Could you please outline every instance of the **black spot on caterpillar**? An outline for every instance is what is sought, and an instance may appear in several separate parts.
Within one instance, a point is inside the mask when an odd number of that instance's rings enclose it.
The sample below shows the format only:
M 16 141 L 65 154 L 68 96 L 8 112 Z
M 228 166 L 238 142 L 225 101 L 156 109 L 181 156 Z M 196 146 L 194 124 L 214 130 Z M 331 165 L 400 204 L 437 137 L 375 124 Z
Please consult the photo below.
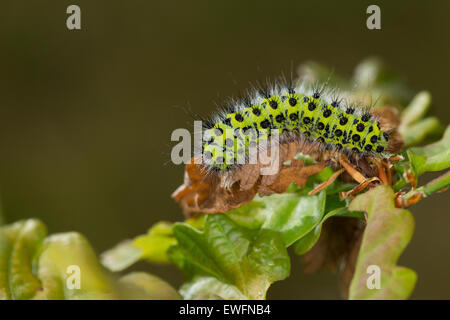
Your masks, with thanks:
M 241 101 L 235 101 L 221 113 L 216 115 L 203 130 L 204 142 L 202 143 L 203 165 L 207 170 L 217 172 L 226 172 L 238 166 L 238 157 L 243 155 L 248 157 L 251 147 L 271 138 L 271 130 L 278 130 L 280 136 L 279 143 L 301 139 L 323 145 L 324 150 L 332 150 L 361 157 L 386 157 L 388 150 L 389 133 L 381 130 L 378 119 L 367 107 L 359 105 L 344 106 L 338 99 L 332 97 L 324 90 L 319 90 L 301 85 L 293 87 L 282 84 L 277 84 L 263 90 L 255 90 Z

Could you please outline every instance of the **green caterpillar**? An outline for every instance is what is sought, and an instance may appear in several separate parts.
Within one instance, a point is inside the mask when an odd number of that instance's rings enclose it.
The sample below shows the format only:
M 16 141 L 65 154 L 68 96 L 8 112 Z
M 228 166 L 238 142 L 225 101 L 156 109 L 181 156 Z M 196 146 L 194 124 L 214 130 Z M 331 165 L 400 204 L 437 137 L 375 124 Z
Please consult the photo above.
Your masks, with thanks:
M 389 133 L 381 129 L 378 119 L 366 108 L 355 105 L 343 106 L 337 98 L 330 97 L 321 90 L 315 89 L 306 90 L 301 86 L 296 87 L 281 85 L 276 85 L 269 89 L 255 91 L 253 95 L 239 102 L 235 101 L 223 112 L 213 120 L 206 123 L 203 133 L 204 141 L 202 145 L 203 165 L 211 171 L 222 172 L 228 171 L 238 166 L 238 156 L 242 155 L 248 158 L 249 148 L 269 139 L 271 135 L 270 130 L 279 130 L 281 139 L 305 139 L 313 143 L 319 143 L 327 150 L 332 150 L 362 157 L 368 156 L 383 157 L 388 150 Z

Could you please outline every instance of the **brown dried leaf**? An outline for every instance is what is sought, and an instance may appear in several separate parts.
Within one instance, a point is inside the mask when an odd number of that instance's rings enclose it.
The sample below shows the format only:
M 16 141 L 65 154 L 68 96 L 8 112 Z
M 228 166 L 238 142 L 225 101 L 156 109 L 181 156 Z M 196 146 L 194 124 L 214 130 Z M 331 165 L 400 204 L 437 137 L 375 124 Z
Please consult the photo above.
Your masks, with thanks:
M 305 144 L 300 144 L 296 142 L 281 144 L 278 162 L 279 169 L 275 174 L 269 175 L 260 175 L 261 169 L 265 167 L 260 164 L 246 164 L 242 168 L 218 175 L 208 175 L 203 171 L 201 167 L 193 163 L 186 165 L 184 184 L 175 191 L 172 196 L 181 206 L 185 215 L 190 216 L 197 212 L 212 213 L 226 212 L 251 201 L 256 194 L 263 196 L 275 193 L 284 193 L 291 183 L 294 182 L 300 187 L 304 186 L 309 177 L 321 171 L 325 166 L 324 162 L 306 166 L 301 160 L 292 159 L 298 152 L 302 151 Z M 292 161 L 290 165 L 283 164 L 288 160 Z

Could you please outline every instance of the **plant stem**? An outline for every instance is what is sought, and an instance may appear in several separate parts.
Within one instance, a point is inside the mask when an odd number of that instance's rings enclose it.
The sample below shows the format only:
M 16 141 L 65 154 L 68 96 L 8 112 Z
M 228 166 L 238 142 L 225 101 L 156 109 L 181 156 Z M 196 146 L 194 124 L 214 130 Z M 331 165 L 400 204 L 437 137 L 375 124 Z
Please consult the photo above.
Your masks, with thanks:
M 403 198 L 405 203 L 407 203 L 408 199 L 420 196 L 424 198 L 432 194 L 440 191 L 449 186 L 450 186 L 450 170 L 446 172 L 446 173 L 431 181 L 427 184 L 426 185 L 410 191 L 409 192 L 405 194 Z

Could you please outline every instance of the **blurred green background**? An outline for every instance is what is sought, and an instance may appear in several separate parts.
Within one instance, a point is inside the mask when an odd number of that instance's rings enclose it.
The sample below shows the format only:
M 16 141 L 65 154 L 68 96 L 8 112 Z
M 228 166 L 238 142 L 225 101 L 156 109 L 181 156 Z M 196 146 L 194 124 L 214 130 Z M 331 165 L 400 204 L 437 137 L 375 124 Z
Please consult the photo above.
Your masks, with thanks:
M 382 30 L 371 31 L 366 28 L 366 8 L 373 2 L 363 1 L 175 1 L 85 1 L 47 1 L 3 0 L 0 15 L 0 192 L 5 221 L 10 222 L 23 218 L 36 217 L 46 222 L 50 233 L 75 230 L 85 234 L 99 254 L 122 240 L 143 233 L 155 222 L 162 220 L 174 221 L 183 219 L 181 211 L 169 195 L 182 183 L 184 167 L 170 164 L 170 134 L 175 128 L 192 126 L 192 121 L 180 108 L 190 105 L 197 113 L 208 114 L 214 110 L 214 103 L 247 88 L 249 81 L 277 76 L 291 64 L 314 60 L 334 67 L 335 73 L 350 76 L 354 66 L 366 56 L 377 55 L 405 79 L 405 83 L 414 90 L 429 89 L 434 97 L 433 111 L 446 125 L 450 118 L 448 103 L 450 40 L 450 1 L 376 1 L 381 8 Z M 416 233 L 399 263 L 417 271 L 419 280 L 412 298 L 450 298 L 450 198 L 448 192 L 423 201 L 412 209 L 416 219 Z M 291 279 L 274 284 L 268 298 L 340 298 L 336 277 L 326 272 L 307 276 L 303 274 L 301 257 L 293 260 Z M 140 263 L 133 269 L 148 270 L 178 287 L 183 277 L 173 266 L 156 266 Z M 82 31 L 69 31 L 66 27 L 66 7 L 71 4 L 80 5 L 82 13 Z

